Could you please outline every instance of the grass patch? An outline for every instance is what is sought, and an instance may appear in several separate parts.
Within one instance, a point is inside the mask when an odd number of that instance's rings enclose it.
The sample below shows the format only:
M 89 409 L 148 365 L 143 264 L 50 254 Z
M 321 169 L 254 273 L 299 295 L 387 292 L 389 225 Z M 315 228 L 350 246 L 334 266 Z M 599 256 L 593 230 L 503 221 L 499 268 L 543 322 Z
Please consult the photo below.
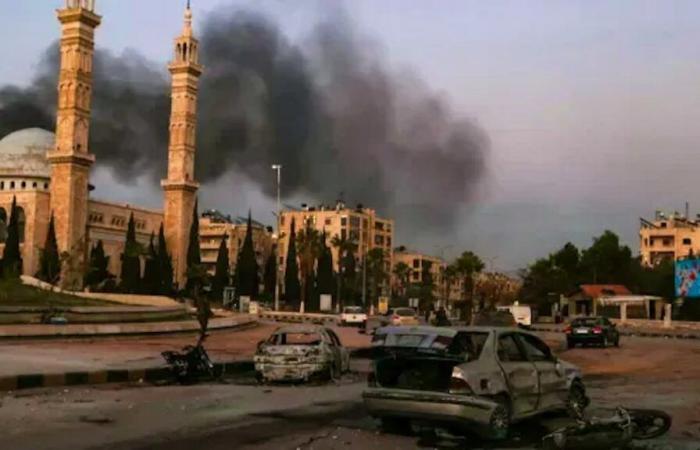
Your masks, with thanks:
M 22 284 L 20 280 L 6 279 L 0 279 L 0 306 L 43 306 L 47 307 L 51 306 L 56 307 L 91 306 L 116 306 L 120 304 L 97 299 L 84 298 L 62 293 L 54 292 Z

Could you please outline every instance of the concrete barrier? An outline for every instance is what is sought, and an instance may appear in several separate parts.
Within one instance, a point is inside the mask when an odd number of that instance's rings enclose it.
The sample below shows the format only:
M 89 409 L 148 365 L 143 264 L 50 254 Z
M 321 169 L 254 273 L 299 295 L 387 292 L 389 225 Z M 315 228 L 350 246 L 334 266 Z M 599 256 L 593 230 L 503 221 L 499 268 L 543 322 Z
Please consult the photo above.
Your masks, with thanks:
M 44 306 L 0 306 L 0 325 L 13 324 L 41 324 L 45 314 L 50 313 L 64 318 L 71 324 L 106 323 L 127 323 L 161 321 L 183 320 L 189 317 L 188 309 L 183 305 L 165 307 L 131 306 L 109 306 L 61 307 L 51 308 Z
M 260 311 L 257 316 L 261 319 L 273 320 L 279 322 L 302 323 L 308 323 L 325 324 L 329 322 L 335 324 L 339 324 L 339 316 L 333 314 L 311 313 L 288 312 L 278 311 Z

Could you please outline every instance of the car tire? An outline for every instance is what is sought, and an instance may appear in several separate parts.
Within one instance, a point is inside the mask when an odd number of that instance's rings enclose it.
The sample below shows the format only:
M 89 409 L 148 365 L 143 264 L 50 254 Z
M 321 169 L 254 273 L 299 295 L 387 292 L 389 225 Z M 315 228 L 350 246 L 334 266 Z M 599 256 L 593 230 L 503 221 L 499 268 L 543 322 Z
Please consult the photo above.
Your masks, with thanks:
M 508 438 L 512 416 L 511 402 L 507 396 L 503 395 L 500 395 L 494 398 L 497 406 L 492 413 L 489 424 L 492 437 L 499 440 Z
M 380 420 L 380 428 L 383 433 L 401 435 L 408 436 L 413 434 L 412 428 L 409 420 L 400 418 L 392 417 L 382 417 Z
M 577 419 L 582 417 L 586 407 L 588 406 L 588 399 L 585 394 L 585 387 L 579 380 L 575 380 L 570 387 L 566 402 L 566 407 L 567 413 L 571 418 Z

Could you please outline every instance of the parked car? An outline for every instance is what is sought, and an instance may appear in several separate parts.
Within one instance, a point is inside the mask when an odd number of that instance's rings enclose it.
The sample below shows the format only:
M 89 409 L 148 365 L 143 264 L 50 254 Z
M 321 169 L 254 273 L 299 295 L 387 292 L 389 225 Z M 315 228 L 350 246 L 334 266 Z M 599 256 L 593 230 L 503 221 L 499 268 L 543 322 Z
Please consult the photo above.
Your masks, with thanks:
M 363 393 L 364 404 L 370 415 L 380 419 L 382 428 L 389 432 L 407 430 L 412 421 L 447 429 L 454 433 L 472 431 L 486 437 L 505 438 L 511 423 L 549 411 L 567 409 L 573 414 L 581 414 L 588 403 L 580 369 L 553 356 L 549 347 L 535 335 L 517 328 L 493 327 L 478 327 L 444 328 L 422 327 L 387 327 L 376 330 L 373 340 L 373 360 L 367 388 Z
M 254 357 L 256 376 L 261 382 L 278 381 L 307 381 L 313 379 L 334 379 L 338 377 L 349 369 L 349 352 L 342 344 L 334 331 L 319 325 L 291 325 L 279 328 L 266 340 L 259 343 L 257 351 Z
M 343 308 L 340 317 L 340 326 L 346 326 L 350 325 L 355 326 L 360 326 L 365 327 L 367 320 L 367 315 L 362 307 L 356 306 L 348 306 Z
M 617 347 L 620 341 L 620 335 L 615 324 L 605 317 L 593 316 L 595 317 L 582 317 L 573 319 L 569 325 L 564 329 L 567 339 L 567 347 L 572 348 L 579 344 L 585 345 L 588 344 L 596 344 L 606 348 L 610 343 Z
M 379 319 L 382 325 L 400 326 L 413 325 L 419 325 L 420 322 L 417 311 L 413 308 L 407 307 L 399 307 L 397 308 L 389 309 L 386 315 Z

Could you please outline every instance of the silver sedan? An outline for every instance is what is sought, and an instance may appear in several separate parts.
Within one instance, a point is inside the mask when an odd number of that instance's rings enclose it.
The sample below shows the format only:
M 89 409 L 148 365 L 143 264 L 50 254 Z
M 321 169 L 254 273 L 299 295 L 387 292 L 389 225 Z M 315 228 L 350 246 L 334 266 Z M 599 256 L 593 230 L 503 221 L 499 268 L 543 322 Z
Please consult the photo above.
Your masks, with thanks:
M 374 355 L 367 388 L 363 393 L 364 404 L 371 415 L 381 419 L 383 428 L 389 432 L 406 430 L 412 421 L 444 428 L 454 432 L 470 430 L 487 437 L 505 438 L 512 422 L 553 410 L 567 409 L 573 414 L 581 414 L 588 403 L 580 369 L 557 358 L 543 341 L 533 334 L 512 328 L 486 327 L 443 328 L 431 327 L 387 327 L 376 330 L 373 341 Z

